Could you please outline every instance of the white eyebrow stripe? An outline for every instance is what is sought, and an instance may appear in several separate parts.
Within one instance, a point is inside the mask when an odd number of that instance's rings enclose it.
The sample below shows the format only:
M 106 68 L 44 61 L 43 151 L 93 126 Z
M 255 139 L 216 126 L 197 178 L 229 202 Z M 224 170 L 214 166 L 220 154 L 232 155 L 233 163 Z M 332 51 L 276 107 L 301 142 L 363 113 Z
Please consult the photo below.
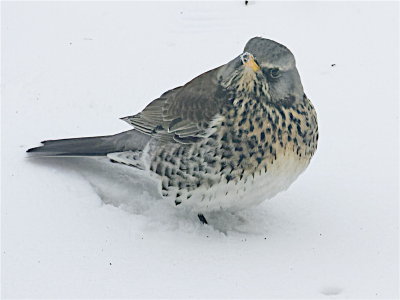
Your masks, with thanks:
M 286 66 L 282 66 L 284 67 L 280 66 L 280 67 L 270 64 L 266 63 L 264 63 L 259 65 L 261 66 L 259 67 L 264 68 L 269 68 L 267 69 L 277 68 L 282 71 L 287 71 L 290 69 Z

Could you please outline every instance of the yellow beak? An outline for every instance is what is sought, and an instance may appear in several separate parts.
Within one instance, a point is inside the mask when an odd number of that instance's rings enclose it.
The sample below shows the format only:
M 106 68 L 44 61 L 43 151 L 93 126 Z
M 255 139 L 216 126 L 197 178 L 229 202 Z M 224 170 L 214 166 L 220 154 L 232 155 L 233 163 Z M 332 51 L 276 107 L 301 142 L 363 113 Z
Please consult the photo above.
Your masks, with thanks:
M 260 69 L 259 65 L 255 62 L 254 57 L 251 55 L 246 62 L 243 63 L 245 66 L 250 68 L 255 72 L 259 71 Z

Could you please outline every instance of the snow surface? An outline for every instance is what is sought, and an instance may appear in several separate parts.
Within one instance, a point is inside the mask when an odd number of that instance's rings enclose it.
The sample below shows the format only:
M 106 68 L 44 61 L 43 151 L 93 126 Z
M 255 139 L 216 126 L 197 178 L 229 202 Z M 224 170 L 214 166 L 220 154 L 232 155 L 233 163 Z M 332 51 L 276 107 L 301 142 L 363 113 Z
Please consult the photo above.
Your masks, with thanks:
M 219 298 L 394 298 L 398 297 L 398 259 L 399 71 L 399 3 L 386 2 L 250 2 L 246 7 L 243 1 L 209 3 L 187 2 L 140 2 L 2 3 L 2 193 L 2 297 L 7 298 L 146 298 L 150 297 Z M 258 35 L 273 39 L 288 46 L 295 54 L 306 92 L 316 106 L 320 127 L 320 142 L 318 150 L 308 170 L 285 192 L 259 206 L 234 215 L 224 214 L 210 216 L 210 226 L 202 226 L 196 218 L 155 198 L 149 185 L 131 177 L 127 169 L 89 160 L 27 160 L 24 151 L 45 139 L 111 134 L 130 129 L 117 118 L 139 112 L 149 102 L 167 90 L 182 84 L 203 72 L 227 62 L 241 52 L 247 40 Z

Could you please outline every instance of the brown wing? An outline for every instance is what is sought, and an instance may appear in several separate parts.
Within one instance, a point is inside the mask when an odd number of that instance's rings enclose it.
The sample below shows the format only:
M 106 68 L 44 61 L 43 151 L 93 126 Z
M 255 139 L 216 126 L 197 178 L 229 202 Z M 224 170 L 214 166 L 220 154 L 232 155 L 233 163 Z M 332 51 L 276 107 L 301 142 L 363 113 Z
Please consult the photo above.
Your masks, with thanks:
M 121 119 L 136 127 L 135 129 L 149 135 L 164 141 L 176 141 L 182 143 L 193 143 L 204 137 L 204 135 L 214 117 L 219 113 L 224 105 L 228 103 L 228 94 L 218 83 L 217 73 L 219 68 L 207 72 L 197 77 L 185 85 L 166 92 L 159 98 L 153 101 L 140 113 L 133 116 L 129 116 Z

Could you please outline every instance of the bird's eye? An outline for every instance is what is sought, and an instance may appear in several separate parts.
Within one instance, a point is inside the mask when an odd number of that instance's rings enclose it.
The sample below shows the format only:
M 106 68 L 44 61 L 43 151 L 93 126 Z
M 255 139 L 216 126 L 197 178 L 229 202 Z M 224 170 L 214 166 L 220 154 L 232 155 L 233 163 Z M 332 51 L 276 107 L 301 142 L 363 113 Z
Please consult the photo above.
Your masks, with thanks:
M 263 72 L 265 77 L 269 80 L 275 80 L 281 76 L 281 74 L 279 68 L 263 68 L 262 71 Z
M 281 76 L 280 71 L 278 68 L 272 68 L 274 69 L 270 69 L 269 72 L 270 77 L 274 79 L 279 78 Z

